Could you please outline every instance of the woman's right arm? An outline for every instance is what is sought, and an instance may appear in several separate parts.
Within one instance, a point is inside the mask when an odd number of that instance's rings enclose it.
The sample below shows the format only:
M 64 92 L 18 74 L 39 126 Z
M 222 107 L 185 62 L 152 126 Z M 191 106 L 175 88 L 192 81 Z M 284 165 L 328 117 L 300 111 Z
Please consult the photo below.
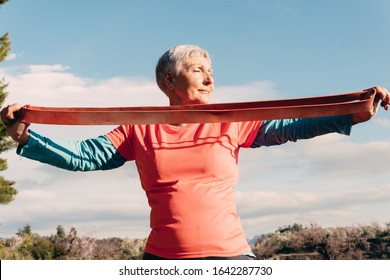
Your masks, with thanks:
M 81 141 L 74 141 L 58 139 L 51 139 L 40 135 L 33 131 L 29 131 L 30 135 L 28 141 L 25 145 L 19 145 L 17 152 L 20 155 L 24 157 L 42 162 L 64 169 L 75 171 L 110 170 L 122 166 L 126 161 L 115 148 L 106 136 L 101 136 Z
M 56 139 L 50 139 L 28 129 L 30 124 L 17 121 L 20 117 L 19 113 L 22 105 L 18 104 L 13 104 L 2 109 L 1 113 L 1 117 L 6 127 L 7 132 L 19 145 L 17 151 L 19 155 L 64 169 L 76 171 L 106 170 L 116 168 L 123 165 L 126 161 L 119 153 L 106 136 L 101 136 L 83 141 L 72 141 Z

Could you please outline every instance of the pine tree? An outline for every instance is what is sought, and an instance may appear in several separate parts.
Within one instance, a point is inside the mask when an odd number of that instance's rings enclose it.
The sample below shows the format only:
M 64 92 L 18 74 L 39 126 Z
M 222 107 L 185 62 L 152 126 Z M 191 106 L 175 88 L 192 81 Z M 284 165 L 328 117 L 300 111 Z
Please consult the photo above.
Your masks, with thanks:
M 65 239 L 66 235 L 66 233 L 64 227 L 62 225 L 58 225 L 56 229 L 57 231 L 57 232 L 56 236 L 62 240 Z
M 16 182 L 7 180 L 4 177 L 0 176 L 0 204 L 6 204 L 12 201 L 17 193 L 17 190 L 13 186 Z M 0 126 L 0 153 L 8 150 L 15 147 L 14 143 L 8 136 L 4 125 L 1 121 Z M 11 44 L 9 38 L 9 34 L 5 33 L 0 39 L 0 62 L 2 62 L 6 57 L 11 47 Z M 0 107 L 2 107 L 5 99 L 7 95 L 6 89 L 8 85 L 4 78 L 0 78 Z M 7 170 L 7 160 L 0 158 L 0 171 Z M 5 3 L 9 0 L 0 0 L 0 5 Z

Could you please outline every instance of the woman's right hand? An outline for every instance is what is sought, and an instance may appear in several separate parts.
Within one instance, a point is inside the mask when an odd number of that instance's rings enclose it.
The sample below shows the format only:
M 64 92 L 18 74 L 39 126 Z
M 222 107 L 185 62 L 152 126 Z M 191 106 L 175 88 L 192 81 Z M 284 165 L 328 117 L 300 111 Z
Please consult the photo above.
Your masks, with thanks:
M 6 128 L 7 132 L 12 139 L 21 145 L 25 145 L 28 141 L 30 135 L 28 129 L 30 123 L 20 122 L 21 114 L 21 108 L 24 107 L 20 104 L 16 103 L 15 104 L 9 105 L 5 107 L 1 110 L 1 118 Z

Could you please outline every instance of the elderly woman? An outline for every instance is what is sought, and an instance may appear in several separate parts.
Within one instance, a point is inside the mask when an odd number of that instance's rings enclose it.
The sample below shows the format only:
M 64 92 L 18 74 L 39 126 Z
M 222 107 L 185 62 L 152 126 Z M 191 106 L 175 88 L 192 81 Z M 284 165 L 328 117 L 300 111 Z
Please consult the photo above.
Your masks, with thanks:
M 22 105 L 14 104 L 2 109 L 2 119 L 10 136 L 19 143 L 17 153 L 22 156 L 73 171 L 105 170 L 120 167 L 127 161 L 135 160 L 142 186 L 146 193 L 151 210 L 150 217 L 151 230 L 145 249 L 144 259 L 250 259 L 254 257 L 247 243 L 236 208 L 233 192 L 237 179 L 239 149 L 275 145 L 300 139 L 305 139 L 332 132 L 349 134 L 353 124 L 371 119 L 375 112 L 363 112 L 359 114 L 305 119 L 290 119 L 275 121 L 264 121 L 260 120 L 229 123 L 184 124 L 179 119 L 173 124 L 122 125 L 103 136 L 83 141 L 67 141 L 50 139 L 28 129 L 29 124 L 18 122 L 16 116 Z M 188 45 L 181 45 L 168 50 L 160 59 L 156 68 L 156 79 L 160 88 L 167 96 L 171 105 L 207 104 L 214 87 L 214 82 L 210 57 L 207 51 L 196 46 Z M 386 89 L 378 87 L 374 89 L 386 110 L 390 101 L 390 94 Z

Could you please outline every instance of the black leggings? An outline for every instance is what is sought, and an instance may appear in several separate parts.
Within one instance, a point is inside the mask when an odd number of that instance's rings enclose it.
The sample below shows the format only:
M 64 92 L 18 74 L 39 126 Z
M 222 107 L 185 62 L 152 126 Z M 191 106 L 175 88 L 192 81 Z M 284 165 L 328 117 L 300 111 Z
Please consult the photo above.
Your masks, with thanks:
M 254 260 L 254 258 L 250 256 L 246 255 L 238 255 L 240 256 L 226 257 L 215 257 L 215 256 L 199 258 L 192 258 L 182 259 L 185 260 Z M 169 259 L 160 257 L 149 253 L 145 252 L 143 258 L 143 260 L 171 260 Z

